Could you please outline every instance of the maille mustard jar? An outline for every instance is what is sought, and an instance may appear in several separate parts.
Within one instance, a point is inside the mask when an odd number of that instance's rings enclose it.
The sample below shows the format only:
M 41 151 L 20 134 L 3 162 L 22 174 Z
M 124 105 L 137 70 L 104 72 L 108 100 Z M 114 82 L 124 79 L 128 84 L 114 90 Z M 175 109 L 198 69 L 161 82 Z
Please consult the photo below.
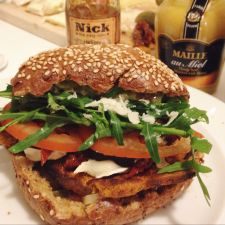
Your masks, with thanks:
M 68 44 L 85 44 L 114 43 L 118 43 L 120 40 L 120 9 L 119 0 L 66 0 L 66 10 L 67 32 Z
M 178 74 L 185 83 L 210 93 L 215 91 L 219 75 L 220 66 L 222 61 L 222 57 L 225 40 L 225 0 L 165 0 L 160 6 L 156 18 L 155 25 L 157 49 L 158 57 L 173 70 Z

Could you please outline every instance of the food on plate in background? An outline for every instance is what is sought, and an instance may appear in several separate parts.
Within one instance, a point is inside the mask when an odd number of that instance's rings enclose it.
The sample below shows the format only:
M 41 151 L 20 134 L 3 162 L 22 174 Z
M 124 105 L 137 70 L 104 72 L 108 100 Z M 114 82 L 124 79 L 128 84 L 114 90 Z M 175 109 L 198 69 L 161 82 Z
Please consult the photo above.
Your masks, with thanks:
M 110 43 L 119 43 L 120 39 L 120 9 L 119 0 L 66 0 L 66 14 L 67 30 L 67 34 L 68 44 L 82 44 L 86 43 L 90 44 L 105 43 L 105 44 Z
M 55 14 L 54 15 L 46 16 L 45 17 L 44 19 L 45 21 L 50 23 L 56 25 L 63 27 L 65 27 L 66 21 L 65 17 L 65 13 L 63 12 Z
M 154 27 L 155 13 L 150 11 L 144 11 L 137 16 L 135 20 L 136 24 L 136 25 L 133 32 L 133 38 L 134 46 L 142 48 L 142 50 L 143 50 L 152 54 L 154 54 L 155 46 L 155 36 Z
M 65 0 L 34 0 L 27 6 L 26 10 L 31 13 L 41 16 L 51 15 L 54 14 L 64 11 L 65 7 Z
M 225 0 L 164 0 L 162 4 L 160 5 L 156 19 L 156 25 L 155 25 L 157 49 L 158 57 L 173 70 L 178 74 L 185 83 L 210 93 L 213 93 L 216 89 L 219 78 L 221 64 L 225 40 Z
M 129 1 L 121 0 L 121 43 L 129 44 L 129 45 L 133 46 L 137 46 L 137 45 L 143 49 L 141 50 L 143 50 L 154 55 L 155 48 L 154 44 L 149 45 L 151 46 L 146 47 L 146 44 L 143 44 L 144 41 L 146 43 L 148 39 L 152 40 L 153 35 L 152 30 L 149 29 L 149 25 L 145 21 L 140 23 L 137 28 L 136 20 L 142 13 L 146 11 L 150 12 L 151 16 L 150 17 L 154 17 L 154 13 L 155 13 L 157 9 L 157 5 L 155 1 L 156 0 L 145 0 L 141 1 L 137 0 L 133 1 Z M 133 38 L 134 34 L 133 34 L 135 30 L 135 38 Z M 149 33 L 150 37 L 147 37 Z M 142 42 L 142 44 L 139 43 Z M 149 22 L 149 17 L 148 19 Z
M 207 173 L 212 170 L 204 164 L 203 155 L 210 152 L 211 144 L 200 134 L 193 130 L 192 125 L 199 122 L 208 122 L 206 111 L 190 106 L 189 101 L 189 92 L 177 75 L 159 60 L 137 48 L 122 44 L 114 45 L 76 45 L 47 51 L 30 58 L 22 65 L 6 90 L 0 92 L 0 96 L 11 100 L 0 113 L 0 143 L 7 147 L 10 153 L 19 186 L 25 198 L 30 205 L 47 224 L 74 224 L 78 225 L 95 224 L 126 224 L 135 222 L 170 203 L 184 192 L 195 176 L 197 178 L 208 203 L 210 198 L 206 187 L 201 178 L 200 173 Z
M 18 6 L 26 5 L 27 4 L 31 2 L 33 0 L 12 0 L 12 2 L 16 4 Z

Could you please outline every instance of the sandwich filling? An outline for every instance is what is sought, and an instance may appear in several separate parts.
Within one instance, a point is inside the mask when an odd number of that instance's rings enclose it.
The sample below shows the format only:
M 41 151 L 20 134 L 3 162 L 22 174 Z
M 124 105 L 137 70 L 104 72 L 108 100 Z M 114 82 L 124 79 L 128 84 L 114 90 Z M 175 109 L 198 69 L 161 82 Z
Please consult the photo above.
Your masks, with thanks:
M 207 189 L 198 174 L 212 171 L 207 167 L 202 165 L 201 153 L 209 153 L 212 145 L 204 138 L 192 129 L 190 125 L 200 122 L 209 122 L 205 111 L 190 107 L 186 99 L 182 97 L 169 97 L 164 94 L 144 94 L 125 91 L 118 87 L 113 88 L 105 94 L 99 94 L 86 87 L 81 87 L 71 81 L 65 81 L 55 86 L 47 93 L 42 96 L 35 96 L 28 94 L 24 96 L 13 96 L 10 85 L 5 91 L 0 92 L 0 96 L 11 98 L 11 102 L 3 109 L 0 115 L 1 126 L 0 131 L 9 133 L 14 140 L 8 150 L 14 154 L 24 154 L 29 160 L 34 161 L 34 168 L 54 182 L 59 187 L 73 193 L 73 196 L 83 197 L 89 195 L 98 194 L 100 198 L 122 198 L 132 196 L 149 189 L 155 190 L 161 187 L 175 184 L 191 178 L 196 175 L 198 178 L 205 196 L 208 202 L 209 196 Z

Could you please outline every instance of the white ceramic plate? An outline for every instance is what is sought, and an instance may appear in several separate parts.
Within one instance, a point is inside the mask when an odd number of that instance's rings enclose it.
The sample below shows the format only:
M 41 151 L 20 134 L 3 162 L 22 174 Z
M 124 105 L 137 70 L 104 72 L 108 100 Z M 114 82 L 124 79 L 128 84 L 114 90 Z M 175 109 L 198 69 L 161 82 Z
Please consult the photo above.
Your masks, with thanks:
M 188 224 L 225 224 L 225 183 L 224 179 L 225 167 L 225 104 L 213 97 L 190 87 L 191 99 L 191 105 L 207 110 L 210 121 L 210 125 L 198 124 L 196 127 L 199 131 L 205 134 L 206 138 L 210 140 L 213 144 L 213 148 L 209 156 L 206 156 L 205 161 L 207 165 L 213 168 L 213 172 L 202 177 L 208 188 L 211 196 L 211 207 L 207 206 L 199 185 L 195 178 L 195 180 L 187 191 L 177 200 L 172 204 L 139 222 L 138 224 Z M 0 224 L 41 224 L 42 222 L 30 208 L 26 203 L 16 185 L 12 166 L 7 151 L 0 149 Z M 4 104 L 3 100 L 0 100 L 0 105 Z

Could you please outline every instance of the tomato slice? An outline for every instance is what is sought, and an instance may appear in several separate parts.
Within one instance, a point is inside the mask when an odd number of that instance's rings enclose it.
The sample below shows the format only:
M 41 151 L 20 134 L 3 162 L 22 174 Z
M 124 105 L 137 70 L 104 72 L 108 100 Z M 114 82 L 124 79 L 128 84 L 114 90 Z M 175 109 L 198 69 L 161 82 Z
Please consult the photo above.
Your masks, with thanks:
M 46 138 L 34 145 L 35 147 L 42 148 L 46 150 L 62 151 L 67 152 L 72 152 L 77 151 L 79 147 L 82 143 L 82 141 L 80 137 L 76 131 L 68 131 L 67 134 L 63 133 L 57 134 L 59 133 L 54 132 L 52 133 Z M 31 135 L 35 133 L 42 128 L 41 127 L 41 126 L 34 122 L 28 122 L 26 123 L 20 123 L 12 125 L 7 128 L 6 129 L 7 132 L 15 138 L 19 140 L 22 140 Z M 10 120 L 6 120 L 2 122 L 3 125 L 9 122 L 10 122 Z
M 150 158 L 150 156 L 147 148 L 144 141 L 143 137 L 137 132 L 131 132 L 124 135 L 124 145 L 121 146 L 117 144 L 116 140 L 112 137 L 108 137 L 102 138 L 96 141 L 94 145 L 90 147 L 97 152 L 101 153 L 105 155 L 121 157 L 134 158 Z M 184 154 L 190 151 L 190 141 L 191 140 L 182 138 L 179 140 L 175 141 L 175 143 L 170 146 L 159 146 L 159 154 L 161 158 L 172 156 L 179 154 L 184 153 Z M 81 128 L 80 126 L 80 134 L 84 141 L 85 140 L 94 132 L 94 130 L 87 127 L 82 126 Z

